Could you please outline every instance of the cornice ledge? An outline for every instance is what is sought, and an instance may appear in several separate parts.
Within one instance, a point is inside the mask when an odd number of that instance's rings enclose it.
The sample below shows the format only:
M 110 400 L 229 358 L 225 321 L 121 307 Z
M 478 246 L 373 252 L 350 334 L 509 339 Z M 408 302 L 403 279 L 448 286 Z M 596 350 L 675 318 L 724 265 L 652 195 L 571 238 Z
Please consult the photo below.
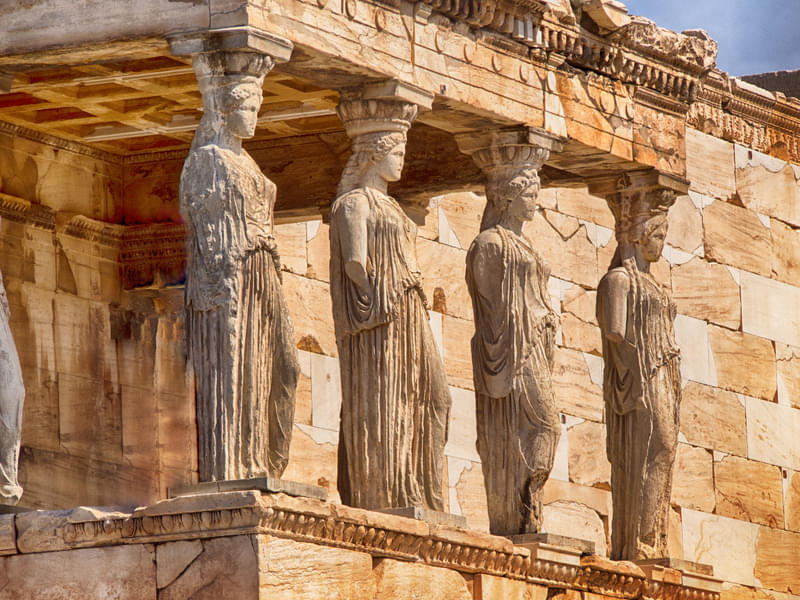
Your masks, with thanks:
M 82 507 L 71 511 L 39 511 L 17 515 L 18 547 L 20 553 L 41 552 L 117 544 L 147 543 L 235 535 L 262 534 L 351 550 L 406 561 L 419 562 L 470 573 L 483 573 L 566 589 L 585 591 L 631 600 L 642 598 L 653 600 L 719 600 L 719 593 L 672 582 L 670 589 L 661 582 L 652 583 L 642 570 L 632 563 L 611 561 L 598 556 L 583 556 L 577 561 L 573 551 L 564 551 L 562 561 L 557 547 L 549 546 L 540 556 L 529 548 L 516 546 L 507 538 L 310 499 L 277 494 L 261 494 L 255 490 L 180 497 L 137 509 L 95 509 Z

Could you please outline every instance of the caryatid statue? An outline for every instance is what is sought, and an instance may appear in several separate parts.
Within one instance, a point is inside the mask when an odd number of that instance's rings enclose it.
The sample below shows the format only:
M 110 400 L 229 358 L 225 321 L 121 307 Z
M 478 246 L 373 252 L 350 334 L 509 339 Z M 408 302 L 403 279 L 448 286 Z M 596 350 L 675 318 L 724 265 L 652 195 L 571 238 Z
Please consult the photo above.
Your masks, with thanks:
M 352 142 L 352 153 L 345 167 L 331 213 L 331 250 L 330 283 L 341 376 L 342 398 L 339 450 L 338 484 L 343 503 L 361 508 L 374 509 L 416 506 L 443 511 L 443 464 L 451 399 L 443 365 L 432 334 L 416 256 L 416 227 L 395 199 L 387 194 L 387 183 L 400 179 L 404 163 L 406 133 L 417 114 L 417 105 L 399 100 L 344 96 L 337 111 Z
M 650 266 L 660 258 L 667 232 L 667 212 L 675 198 L 675 191 L 664 186 L 658 173 L 636 172 L 600 186 L 590 186 L 590 191 L 605 195 L 616 220 L 617 249 L 606 274 L 599 283 L 597 297 L 597 317 L 601 329 L 604 364 L 603 388 L 607 429 L 607 455 L 610 462 L 613 511 L 611 530 L 611 558 L 621 560 L 666 557 L 672 474 L 676 454 L 681 384 L 679 365 L 680 353 L 673 331 L 676 308 L 669 293 L 651 275 Z M 681 188 L 683 182 L 668 180 L 675 187 Z
M 551 306 L 548 290 L 549 268 L 536 251 L 534 242 L 524 235 L 522 227 L 534 217 L 540 185 L 538 170 L 549 155 L 549 149 L 558 147 L 557 142 L 544 136 L 537 136 L 542 145 L 527 143 L 532 135 L 526 130 L 499 131 L 488 134 L 457 136 L 462 151 L 469 152 L 487 176 L 486 191 L 487 202 L 479 233 L 467 253 L 466 279 L 473 306 L 475 332 L 471 343 L 477 414 L 477 449 L 482 462 L 491 532 L 500 536 L 540 532 L 542 524 L 542 490 L 552 468 L 560 432 L 560 422 L 551 381 L 551 370 L 559 318 Z
M 203 115 L 181 175 L 180 192 L 181 210 L 190 228 L 186 289 L 188 344 L 195 371 L 198 430 L 199 475 L 201 481 L 235 479 L 266 475 L 279 477 L 287 466 L 293 422 L 295 390 L 299 373 L 293 330 L 281 286 L 280 263 L 273 231 L 273 210 L 276 188 L 242 146 L 242 140 L 253 137 L 262 100 L 262 83 L 274 60 L 264 53 L 239 50 L 201 53 L 192 58 L 203 99 Z
M 23 489 L 18 482 L 18 464 L 20 447 L 23 404 L 25 393 L 20 362 L 9 324 L 10 310 L 1 274 L 0 277 L 0 504 L 9 505 L 16 505 L 23 493 Z

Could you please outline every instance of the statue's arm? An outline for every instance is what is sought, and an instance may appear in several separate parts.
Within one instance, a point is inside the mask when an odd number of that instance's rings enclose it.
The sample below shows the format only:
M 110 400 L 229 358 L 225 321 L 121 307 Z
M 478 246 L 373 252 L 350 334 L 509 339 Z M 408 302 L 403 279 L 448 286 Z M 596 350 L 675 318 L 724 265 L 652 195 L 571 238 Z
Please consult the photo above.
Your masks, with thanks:
M 622 342 L 626 335 L 628 306 L 627 302 L 630 283 L 628 274 L 621 269 L 611 271 L 604 277 L 598 292 L 603 297 L 602 308 L 602 314 L 598 315 L 604 325 L 603 334 L 611 341 L 617 343 Z
M 503 300 L 502 296 L 503 292 L 502 285 L 505 267 L 502 260 L 502 241 L 498 235 L 490 232 L 484 232 L 475 242 L 475 246 L 470 256 L 475 288 L 480 295 L 485 299 L 490 306 L 498 306 Z
M 356 284 L 360 291 L 365 292 L 369 289 L 369 283 L 367 267 L 367 221 L 369 214 L 369 206 L 368 199 L 360 194 L 354 194 L 345 199 L 333 217 L 336 221 L 335 225 L 338 229 L 343 264 L 347 276 Z

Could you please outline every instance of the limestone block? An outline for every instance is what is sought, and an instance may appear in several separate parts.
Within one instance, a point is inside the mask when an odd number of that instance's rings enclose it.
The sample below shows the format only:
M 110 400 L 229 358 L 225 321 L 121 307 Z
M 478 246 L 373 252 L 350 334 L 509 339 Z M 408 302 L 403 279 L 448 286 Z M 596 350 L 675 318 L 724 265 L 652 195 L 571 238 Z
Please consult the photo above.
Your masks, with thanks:
M 542 213 L 545 219 L 559 234 L 565 240 L 569 238 L 575 233 L 577 232 L 581 224 L 577 218 L 552 210 L 544 209 Z
M 595 553 L 600 556 L 607 556 L 607 547 L 605 527 L 602 520 L 596 511 L 581 503 L 572 501 L 560 500 L 544 505 L 543 510 L 544 515 L 543 532 L 592 541 L 595 545 Z
M 755 524 L 687 509 L 682 509 L 683 559 L 699 563 L 710 564 L 714 567 L 714 575 L 723 580 L 748 585 L 755 585 L 754 572 L 756 561 L 756 542 L 760 527 Z
M 668 215 L 669 223 L 666 244 L 692 254 L 703 245 L 703 225 L 701 213 L 688 195 L 678 197 L 670 208 Z
M 798 550 L 800 546 L 800 533 L 791 532 L 767 527 L 760 527 L 757 541 L 756 552 L 755 577 L 760 581 L 761 586 L 782 592 L 790 592 L 796 595 L 800 590 L 800 562 L 798 558 Z
M 747 435 L 745 406 L 734 393 L 716 388 L 691 382 L 683 389 L 680 411 L 680 431 L 690 444 L 742 456 L 747 456 Z
M 213 538 L 202 541 L 202 552 L 174 581 L 159 591 L 158 600 L 182 600 L 186 598 L 201 600 L 214 600 L 227 597 L 244 600 L 259 599 L 259 564 L 255 536 L 243 535 L 239 536 Z
M 601 387 L 593 381 L 589 367 L 583 354 L 577 351 L 563 348 L 557 348 L 555 354 L 554 365 L 552 374 L 554 391 L 559 411 L 571 415 L 599 422 L 603 420 L 603 400 Z
M 477 437 L 476 424 L 475 392 L 454 387 L 450 387 L 452 402 L 450 413 L 448 438 L 444 451 L 446 455 L 476 462 L 480 462 L 480 458 L 477 453 L 476 446 Z
M 159 589 L 164 588 L 175 580 L 197 557 L 204 550 L 200 540 L 188 540 L 186 541 L 178 541 L 159 544 L 155 547 L 156 555 L 156 582 Z
M 735 584 L 723 583 L 722 589 L 720 595 L 720 600 L 788 600 L 789 596 L 787 594 L 783 594 L 761 588 L 756 588 L 737 585 Z
M 306 223 L 307 231 L 307 242 L 306 246 L 307 264 L 306 276 L 310 278 L 326 282 L 329 282 L 330 248 L 329 229 L 329 225 L 320 221 L 312 221 Z
M 10 600 L 27 600 L 35 598 L 45 600 L 81 598 L 112 598 L 116 600 L 156 600 L 156 588 L 154 552 L 152 545 L 145 544 L 128 545 L 15 555 L 3 559 L 2 598 Z
M 725 265 L 707 262 L 701 258 L 695 258 L 685 264 L 673 267 L 671 275 L 673 298 L 680 313 L 699 319 L 709 321 L 736 330 L 740 327 L 741 315 L 740 288 Z
M 274 228 L 274 235 L 276 240 L 281 261 L 281 266 L 284 271 L 289 271 L 301 275 L 306 275 L 307 269 L 306 244 L 307 230 L 306 223 L 302 222 L 290 223 L 276 224 Z
M 444 244 L 418 238 L 416 246 L 419 265 L 423 275 L 423 288 L 430 304 L 435 311 L 468 320 L 473 319 L 471 300 L 467 289 L 465 277 L 466 251 Z
M 714 360 L 709 341 L 709 327 L 705 321 L 678 314 L 674 323 L 674 329 L 676 340 L 681 350 L 681 375 L 685 379 L 713 386 L 717 386 L 717 375 Z
M 683 547 L 682 524 L 680 510 L 671 506 L 669 513 L 668 536 L 667 546 L 668 556 L 683 560 Z
M 716 368 L 717 378 L 720 387 L 748 395 L 773 401 L 777 390 L 775 352 L 772 344 L 769 340 L 744 333 L 735 332 L 715 326 L 709 326 L 709 338 Z
M 551 274 L 555 277 L 576 283 L 588 288 L 595 288 L 599 279 L 596 265 L 597 257 L 596 248 L 588 238 L 586 234 L 586 227 L 582 226 L 566 240 L 541 214 L 537 214 L 532 221 L 527 222 L 523 231 L 530 240 L 534 247 L 551 269 Z
M 781 468 L 734 456 L 728 456 L 714 463 L 714 482 L 716 490 L 716 514 L 773 527 L 783 527 L 783 494 Z
M 548 592 L 547 587 L 481 573 L 474 574 L 473 584 L 474 600 L 547 600 Z
M 769 276 L 772 270 L 772 245 L 770 232 L 752 211 L 725 202 L 717 201 L 704 209 L 703 213 L 705 258 L 731 265 L 753 273 Z
M 12 514 L 0 514 L 0 555 L 15 554 L 17 551 L 16 543 L 15 516 Z
M 800 471 L 800 445 L 796 444 L 800 436 L 800 411 L 754 398 L 746 398 L 746 405 L 748 458 Z
M 800 167 L 768 155 L 736 145 L 735 150 L 736 176 L 736 187 L 742 203 L 751 210 L 771 216 L 800 227 Z
M 338 431 L 341 403 L 341 391 L 339 363 L 338 359 L 315 353 L 310 353 L 311 370 L 312 426 Z
M 423 238 L 429 240 L 437 240 L 439 233 L 439 216 L 438 214 L 441 195 L 430 199 L 425 216 L 423 225 L 418 224 L 417 231 L 417 239 Z
M 565 292 L 562 304 L 562 312 L 571 314 L 586 323 L 597 325 L 596 314 L 596 291 L 590 290 L 586 290 L 579 286 L 574 286 Z
M 333 327 L 330 293 L 327 284 L 290 273 L 283 273 L 283 289 L 289 311 L 294 327 L 298 348 L 320 353 L 330 356 L 337 356 L 336 342 Z
M 773 247 L 772 266 L 774 277 L 783 282 L 796 285 L 800 280 L 800 231 L 772 218 L 770 226 Z
M 800 304 L 800 288 L 748 273 L 741 272 L 742 298 L 742 331 L 795 346 L 800 347 L 800 311 L 795 310 Z
M 312 415 L 312 393 L 311 378 L 302 373 L 298 379 L 295 397 L 295 409 L 294 422 L 306 425 L 311 425 Z M 309 355 L 313 353 L 305 353 Z
M 449 384 L 464 389 L 474 389 L 471 349 L 471 339 L 474 333 L 474 325 L 472 321 L 444 315 L 442 321 L 442 329 L 444 353 L 444 362 Z
M 453 570 L 388 559 L 377 560 L 373 573 L 375 582 L 375 596 L 353 596 L 353 598 L 367 598 L 377 600 L 394 600 L 398 598 L 417 598 L 429 600 L 474 600 L 470 584 L 473 576 Z
M 569 467 L 569 477 L 572 482 L 587 486 L 601 486 L 605 488 L 610 488 L 611 467 L 606 455 L 606 432 L 604 424 L 591 421 L 585 421 L 568 429 Z
M 471 192 L 461 192 L 448 194 L 441 196 L 439 202 L 440 223 L 439 240 L 448 244 L 448 240 L 442 240 L 443 232 L 441 216 L 443 213 L 447 224 L 457 240 L 459 247 L 466 250 L 480 231 L 480 223 L 485 205 L 485 197 Z
M 295 425 L 290 448 L 290 459 L 282 478 L 287 480 L 316 485 L 324 487 L 328 490 L 328 498 L 332 500 L 339 497 L 336 486 L 337 476 L 337 458 L 338 438 L 337 433 L 308 426 Z
M 686 132 L 686 175 L 690 182 L 692 190 L 707 195 L 724 200 L 732 196 L 736 190 L 736 180 L 734 172 L 734 144 L 687 127 Z
M 714 498 L 714 475 L 712 465 L 712 454 L 708 450 L 691 446 L 687 444 L 679 443 L 673 473 L 671 502 L 682 507 L 708 512 L 713 512 L 715 503 Z
M 265 536 L 258 536 L 258 560 L 259 598 L 273 600 L 372 600 L 375 596 L 375 586 L 372 575 L 372 557 L 368 554 L 296 541 Z
M 487 502 L 481 463 L 472 462 L 468 468 L 464 468 L 456 479 L 455 491 L 461 514 L 467 518 L 469 528 L 478 531 L 489 532 L 489 523 Z
M 564 347 L 578 350 L 598 356 L 602 356 L 602 341 L 601 332 L 598 326 L 583 321 L 570 313 L 565 313 L 562 318 L 561 323 L 562 338 Z
M 796 471 L 791 471 L 787 473 L 787 480 L 784 490 L 785 526 L 787 529 L 800 532 L 800 472 Z
M 611 494 L 610 490 L 580 485 L 573 483 L 549 479 L 543 489 L 543 500 L 544 504 L 550 504 L 559 500 L 578 502 L 589 507 L 599 514 L 602 518 L 607 519 L 611 514 Z

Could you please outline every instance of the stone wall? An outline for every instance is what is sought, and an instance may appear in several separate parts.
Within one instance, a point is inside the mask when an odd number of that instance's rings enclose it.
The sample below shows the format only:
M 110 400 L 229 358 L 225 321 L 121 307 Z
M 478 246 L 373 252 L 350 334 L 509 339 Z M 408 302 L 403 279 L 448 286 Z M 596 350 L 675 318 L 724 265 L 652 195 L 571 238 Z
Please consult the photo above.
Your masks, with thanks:
M 800 357 L 800 167 L 689 129 L 686 136 L 687 173 L 692 189 L 671 208 L 668 244 L 653 272 L 671 290 L 680 310 L 675 328 L 682 351 L 683 398 L 680 441 L 673 491 L 672 556 L 714 565 L 716 574 L 726 581 L 723 595 L 787 599 L 800 593 Z M 1 141 L 25 165 L 27 151 L 37 165 L 35 193 L 28 198 L 27 186 L 5 187 L 7 193 L 59 209 L 51 228 L 3 218 L 0 267 L 5 275 L 27 388 L 21 468 L 24 506 L 52 508 L 88 504 L 147 502 L 165 497 L 167 486 L 190 482 L 196 475 L 191 374 L 186 372 L 181 286 L 127 288 L 106 244 L 72 234 L 59 224 L 73 204 L 73 188 L 43 185 L 55 171 L 46 169 L 40 155 L 53 150 L 19 151 L 20 142 Z M 545 490 L 545 531 L 594 540 L 599 554 L 606 552 L 611 509 L 609 465 L 605 458 L 600 337 L 594 313 L 595 289 L 614 252 L 613 218 L 604 201 L 579 188 L 544 189 L 540 198 L 541 210 L 526 232 L 552 269 L 551 295 L 562 320 L 555 370 L 557 400 L 562 416 L 562 434 L 554 470 Z M 466 251 L 478 230 L 484 201 L 471 193 L 433 198 L 417 243 L 433 329 L 442 350 L 453 396 L 445 496 L 450 512 L 466 515 L 471 529 L 488 530 L 481 469 L 476 451 L 470 348 L 472 310 L 463 277 Z M 295 327 L 302 368 L 290 462 L 284 478 L 326 486 L 336 501 L 336 450 L 340 392 L 328 283 L 328 226 L 319 220 L 276 227 L 284 270 L 284 286 Z M 75 196 L 84 204 L 90 196 L 95 218 L 111 220 L 116 213 L 151 218 L 159 207 L 120 203 L 100 184 Z M 75 159 L 96 178 L 114 165 L 60 151 L 66 164 Z

